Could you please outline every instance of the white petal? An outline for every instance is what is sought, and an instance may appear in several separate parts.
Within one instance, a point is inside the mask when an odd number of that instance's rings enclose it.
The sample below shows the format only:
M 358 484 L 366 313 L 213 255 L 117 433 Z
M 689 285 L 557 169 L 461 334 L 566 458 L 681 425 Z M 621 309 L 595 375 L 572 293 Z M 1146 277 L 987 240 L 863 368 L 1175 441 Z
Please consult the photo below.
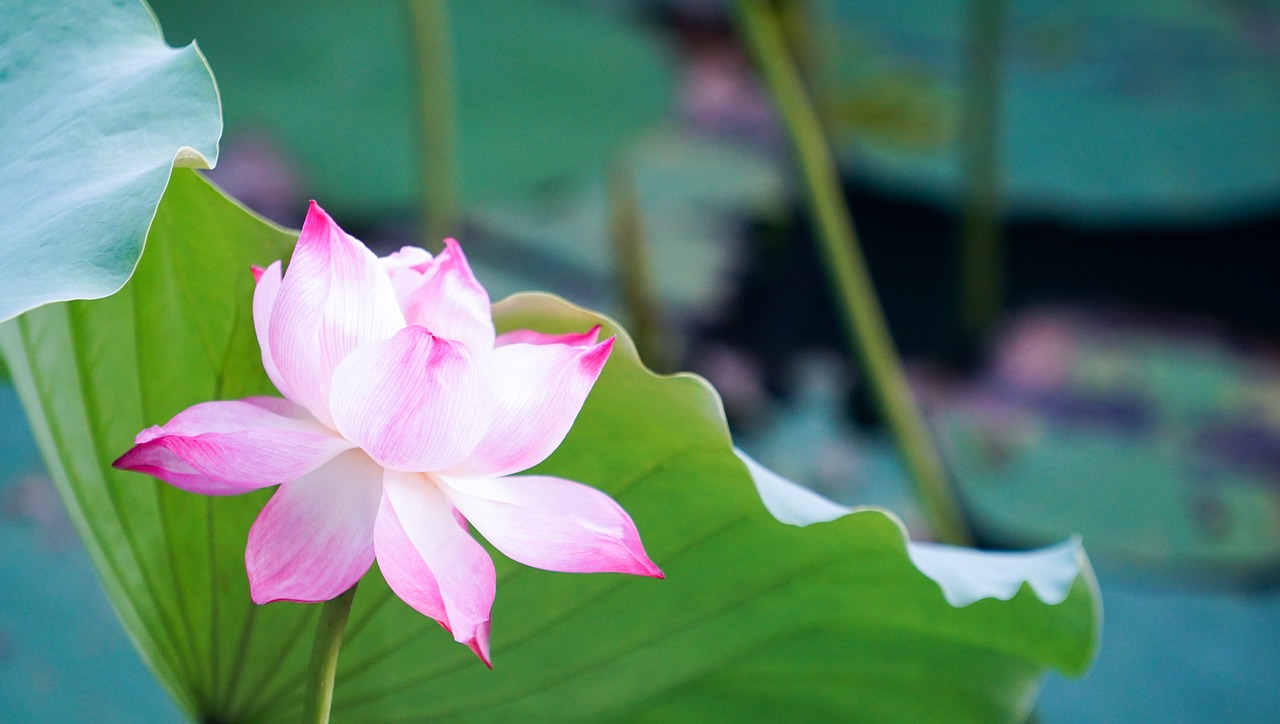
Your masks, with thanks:
M 282 280 L 281 263 L 276 260 L 258 275 L 252 305 L 256 333 L 260 348 L 262 361 L 269 378 L 281 394 L 288 398 L 292 399 L 270 352 L 270 320 L 280 288 Z
M 497 479 L 443 479 L 446 496 L 484 537 L 507 556 L 526 565 L 559 572 L 613 572 L 662 577 L 662 573 L 646 554 L 635 526 L 628 514 L 610 497 L 601 491 L 576 482 L 547 476 L 516 476 Z
M 383 488 L 395 516 L 380 516 L 378 541 L 380 566 L 390 586 L 408 603 L 427 615 L 437 619 L 452 632 L 456 640 L 469 646 L 488 663 L 488 642 L 490 613 L 496 590 L 496 572 L 488 555 L 455 518 L 452 507 L 433 481 L 426 475 L 386 471 Z M 431 573 L 438 596 L 438 605 L 430 582 L 418 577 L 424 567 Z M 417 562 L 402 543 L 406 538 L 418 558 Z M 438 618 L 439 608 L 444 608 L 444 620 Z M 393 527 L 398 522 L 399 532 Z
M 367 571 L 374 559 L 374 527 L 381 498 L 382 469 L 359 450 L 345 453 L 315 472 L 281 486 L 262 511 L 250 530 L 246 558 L 252 598 L 257 604 L 280 600 L 308 602 L 329 600 L 346 591 Z
M 498 477 L 525 470 L 541 462 L 555 450 L 567 435 L 609 356 L 614 340 L 610 339 L 588 348 L 557 344 L 512 344 L 498 348 L 483 362 L 495 405 L 491 427 L 466 458 L 445 473 L 459 477 Z

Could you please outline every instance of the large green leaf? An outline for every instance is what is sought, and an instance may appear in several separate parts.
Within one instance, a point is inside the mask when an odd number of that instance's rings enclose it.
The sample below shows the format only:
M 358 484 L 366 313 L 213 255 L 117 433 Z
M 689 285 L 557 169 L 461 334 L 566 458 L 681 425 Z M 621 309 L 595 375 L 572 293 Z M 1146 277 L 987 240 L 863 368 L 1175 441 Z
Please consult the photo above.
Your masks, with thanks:
M 46 302 L 107 296 L 121 287 L 137 264 L 146 232 L 174 164 L 208 168 L 216 160 L 221 121 L 217 91 L 206 63 L 194 45 L 175 50 L 165 45 L 155 20 L 142 2 L 10 0 L 0 4 L 0 322 Z
M 135 476 L 123 476 L 106 467 L 142 423 L 204 398 L 272 392 L 254 358 L 255 343 L 249 311 L 253 282 L 247 263 L 265 264 L 287 252 L 293 236 L 262 223 L 214 191 L 191 171 L 177 170 L 149 231 L 147 253 L 124 290 L 103 300 L 47 305 L 0 326 L 0 341 L 48 467 L 96 566 L 102 573 L 110 599 L 150 665 L 187 711 L 218 711 L 215 701 L 240 688 L 248 688 L 276 664 L 256 656 L 231 667 L 236 649 L 224 645 L 250 621 L 265 629 L 288 625 L 291 616 L 268 608 L 254 611 L 235 599 L 249 595 L 243 569 L 244 520 L 250 520 L 265 499 L 239 498 L 212 502 L 181 494 Z
M 226 105 L 228 135 L 268 134 L 298 162 L 306 177 L 308 191 L 333 211 L 401 211 L 421 200 L 418 88 L 407 2 L 348 2 L 341 0 L 154 0 L 169 39 L 197 39 L 216 69 Z M 657 42 L 621 24 L 549 0 L 467 0 L 449 3 L 456 92 L 460 194 L 465 202 L 523 189 L 601 162 L 620 142 L 664 117 L 673 84 L 668 61 Z
M 436 625 L 395 599 L 375 569 L 361 584 L 339 665 L 334 715 L 347 722 L 437 718 L 534 720 L 846 717 L 895 721 L 1014 720 L 1027 712 L 1046 668 L 1078 674 L 1088 666 L 1097 641 L 1096 593 L 1085 564 L 1062 603 L 1048 605 L 1026 586 L 1008 601 L 986 599 L 961 608 L 948 605 L 939 586 L 910 564 L 900 524 L 883 512 L 865 511 L 805 528 L 782 525 L 767 513 L 742 462 L 734 455 L 718 398 L 708 384 L 693 376 L 658 377 L 643 369 L 624 335 L 569 438 L 539 470 L 580 480 L 609 492 L 631 513 L 666 581 L 615 575 L 564 575 L 529 569 L 497 556 L 498 594 L 493 613 L 493 672 Z M 246 267 L 286 254 L 290 235 L 256 220 L 192 173 L 176 172 L 160 208 L 139 270 L 121 293 L 105 300 L 48 306 L 0 327 L 0 340 L 47 461 L 122 618 L 149 662 L 189 714 L 201 720 L 297 720 L 302 704 L 303 668 L 317 606 L 281 602 L 256 608 L 249 601 L 242 554 L 247 530 L 268 493 L 217 499 L 187 494 L 143 476 L 113 471 L 108 462 L 128 447 L 135 432 L 199 401 L 269 391 L 257 354 L 249 309 L 252 281 Z M 621 333 L 610 321 L 547 295 L 522 295 L 495 306 L 500 327 L 566 331 L 602 324 L 608 334 Z

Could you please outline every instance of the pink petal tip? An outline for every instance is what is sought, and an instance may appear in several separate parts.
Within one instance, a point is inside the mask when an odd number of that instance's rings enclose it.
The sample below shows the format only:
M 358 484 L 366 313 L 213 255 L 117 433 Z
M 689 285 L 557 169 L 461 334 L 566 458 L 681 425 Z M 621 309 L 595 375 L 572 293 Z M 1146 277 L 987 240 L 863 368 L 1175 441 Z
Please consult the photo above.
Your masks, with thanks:
M 490 621 L 486 620 L 477 627 L 474 637 L 469 640 L 463 642 L 471 651 L 475 653 L 488 669 L 493 669 L 490 651 L 490 630 L 491 626 Z
M 589 371 L 593 374 L 599 374 L 610 356 L 613 347 L 616 341 L 616 335 L 614 335 L 594 347 L 580 358 L 580 363 L 584 369 Z

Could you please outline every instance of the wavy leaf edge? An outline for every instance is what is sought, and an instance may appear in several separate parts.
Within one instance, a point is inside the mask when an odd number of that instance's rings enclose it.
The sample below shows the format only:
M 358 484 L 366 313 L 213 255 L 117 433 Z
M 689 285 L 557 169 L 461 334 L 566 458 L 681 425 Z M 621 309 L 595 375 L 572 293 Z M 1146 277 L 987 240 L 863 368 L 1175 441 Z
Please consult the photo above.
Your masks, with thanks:
M 207 75 L 217 113 L 217 131 L 208 142 L 211 147 L 206 152 L 185 144 L 174 148 L 168 162 L 168 172 L 163 184 L 158 185 L 154 198 L 146 203 L 148 211 L 137 253 L 127 273 L 104 292 L 70 291 L 51 294 L 32 304 L 29 300 L 20 302 L 16 306 L 0 308 L 0 324 L 9 321 L 28 311 L 51 304 L 70 301 L 102 299 L 118 293 L 133 277 L 141 260 L 162 200 L 173 176 L 173 171 L 180 168 L 208 170 L 216 166 L 220 150 L 219 146 L 223 129 L 222 99 L 215 75 L 206 57 L 195 40 L 183 46 L 170 46 L 165 39 L 159 20 L 154 11 L 145 0 L 135 0 L 150 20 L 157 46 L 172 55 L 171 62 L 178 62 L 186 55 L 192 55 Z
M 1026 587 L 1045 605 L 1056 606 L 1066 601 L 1078 580 L 1086 586 L 1095 605 L 1095 615 L 1100 621 L 1101 601 L 1096 577 L 1079 535 L 1071 537 L 1059 543 L 1028 551 L 989 551 L 925 541 L 913 541 L 902 519 L 890 510 L 875 506 L 844 506 L 767 469 L 734 444 L 719 394 L 711 383 L 696 373 L 684 371 L 666 375 L 654 372 L 645 365 L 629 335 L 617 321 L 604 314 L 580 306 L 549 292 L 518 292 L 494 304 L 495 318 L 509 308 L 532 302 L 562 305 L 581 315 L 598 317 L 618 332 L 618 351 L 654 379 L 685 379 L 699 385 L 716 412 L 715 423 L 754 484 L 765 509 L 781 524 L 803 527 L 831 522 L 849 516 L 875 515 L 888 519 L 900 532 L 904 557 L 923 575 L 935 582 L 943 598 L 954 608 L 963 608 L 984 599 L 1009 601 Z

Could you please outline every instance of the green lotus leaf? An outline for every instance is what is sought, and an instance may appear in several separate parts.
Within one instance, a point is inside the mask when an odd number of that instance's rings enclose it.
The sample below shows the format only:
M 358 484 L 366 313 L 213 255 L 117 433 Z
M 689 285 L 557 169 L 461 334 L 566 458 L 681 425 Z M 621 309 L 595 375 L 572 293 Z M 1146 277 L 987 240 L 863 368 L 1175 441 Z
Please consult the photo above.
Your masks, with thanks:
M 174 165 L 209 168 L 216 160 L 222 125 L 217 91 L 209 69 L 195 44 L 177 50 L 166 46 L 154 17 L 141 2 L 10 0 L 0 5 L 0 322 L 43 303 L 108 296 L 123 285 L 137 264 L 148 228 Z
M 436 624 L 397 600 L 374 568 L 359 586 L 338 667 L 333 716 L 341 722 L 412 719 L 534 720 L 870 719 L 880 721 L 1013 721 L 1026 715 L 1047 669 L 1079 674 L 1093 659 L 1098 623 L 1096 588 L 1081 556 L 1058 603 L 1046 603 L 1026 584 L 1005 600 L 988 598 L 960 606 L 949 605 L 940 586 L 912 565 L 899 521 L 871 509 L 802 528 L 781 523 L 767 512 L 746 467 L 733 450 L 718 396 L 706 382 L 692 375 L 658 377 L 639 364 L 632 343 L 613 322 L 547 294 L 510 297 L 494 307 L 499 327 L 563 332 L 601 324 L 619 343 L 566 442 L 536 470 L 585 482 L 609 493 L 630 512 L 666 581 L 619 575 L 566 575 L 526 568 L 495 554 L 498 573 L 490 672 Z M 148 663 L 190 716 L 199 721 L 296 721 L 302 709 L 306 659 L 319 605 L 250 603 L 243 556 L 247 531 L 270 491 L 222 499 L 188 494 L 145 476 L 112 470 L 108 463 L 129 446 L 136 432 L 200 401 L 272 392 L 258 356 L 250 309 L 253 280 L 247 267 L 287 255 L 293 236 L 252 216 L 191 171 L 178 171 L 166 191 L 136 275 L 120 293 L 107 299 L 45 306 L 0 327 L 0 343 L 52 474 L 119 613 Z

